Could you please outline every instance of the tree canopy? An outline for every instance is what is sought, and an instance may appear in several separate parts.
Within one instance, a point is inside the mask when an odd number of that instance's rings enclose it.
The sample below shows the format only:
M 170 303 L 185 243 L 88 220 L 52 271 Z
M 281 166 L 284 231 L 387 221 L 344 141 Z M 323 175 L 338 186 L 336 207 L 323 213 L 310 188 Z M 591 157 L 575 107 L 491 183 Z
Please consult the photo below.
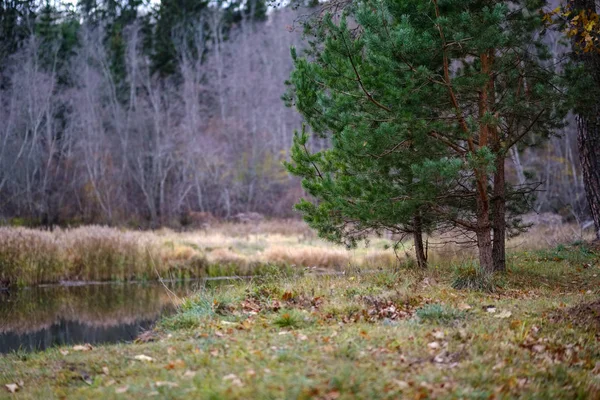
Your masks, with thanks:
M 354 243 L 354 238 L 369 228 L 416 233 L 416 226 L 429 230 L 450 226 L 472 235 L 478 246 L 482 271 L 487 273 L 504 268 L 504 241 L 511 210 L 524 203 L 532 187 L 507 185 L 503 163 L 513 145 L 527 146 L 529 137 L 548 137 L 560 124 L 563 116 L 562 97 L 553 83 L 555 76 L 547 51 L 537 35 L 541 28 L 540 8 L 544 2 L 365 0 L 350 4 L 340 15 L 328 15 L 308 27 L 313 46 L 303 58 L 292 52 L 295 64 L 287 99 L 297 107 L 314 134 L 331 137 L 331 148 L 311 154 L 306 132 L 297 133 L 288 170 L 302 177 L 305 189 L 317 199 L 316 203 L 305 200 L 298 204 L 308 223 L 329 239 Z

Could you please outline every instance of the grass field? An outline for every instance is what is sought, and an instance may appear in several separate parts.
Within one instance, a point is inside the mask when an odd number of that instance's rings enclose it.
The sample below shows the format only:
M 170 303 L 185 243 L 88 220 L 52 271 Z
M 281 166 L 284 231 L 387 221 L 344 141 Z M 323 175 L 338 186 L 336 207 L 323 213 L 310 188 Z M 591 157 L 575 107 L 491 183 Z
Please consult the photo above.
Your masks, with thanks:
M 473 398 L 600 399 L 600 259 L 598 250 L 581 245 L 511 253 L 508 273 L 497 278 L 495 292 L 453 290 L 453 282 L 471 266 L 434 265 L 427 273 L 388 266 L 370 274 L 348 267 L 346 275 L 326 276 L 305 272 L 297 276 L 274 272 L 257 279 L 207 290 L 183 300 L 178 314 L 161 321 L 155 330 L 138 343 L 87 347 L 63 347 L 39 353 L 15 353 L 0 358 L 0 379 L 1 397 L 38 399 L 43 398 L 119 398 L 260 399 L 342 399 L 361 398 L 378 399 Z

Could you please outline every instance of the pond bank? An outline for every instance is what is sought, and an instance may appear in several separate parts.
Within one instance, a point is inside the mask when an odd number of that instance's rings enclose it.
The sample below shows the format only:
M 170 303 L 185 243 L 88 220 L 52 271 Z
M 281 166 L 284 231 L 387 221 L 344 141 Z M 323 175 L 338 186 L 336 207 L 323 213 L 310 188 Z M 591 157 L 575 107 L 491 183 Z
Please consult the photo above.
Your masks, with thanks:
M 424 273 L 388 268 L 364 276 L 351 269 L 344 275 L 327 276 L 272 274 L 250 281 L 237 281 L 191 294 L 181 303 L 177 313 L 161 318 L 154 331 L 136 343 L 79 347 L 63 346 L 38 353 L 0 356 L 0 389 L 4 384 L 17 391 L 14 398 L 136 398 L 155 396 L 181 399 L 210 398 L 386 399 L 399 398 L 597 398 L 600 394 L 599 379 L 600 346 L 595 325 L 590 325 L 581 305 L 595 302 L 600 294 L 600 256 L 583 247 L 561 247 L 548 250 L 516 253 L 509 257 L 510 271 L 499 278 L 497 290 L 492 293 L 453 290 L 454 271 L 444 265 Z

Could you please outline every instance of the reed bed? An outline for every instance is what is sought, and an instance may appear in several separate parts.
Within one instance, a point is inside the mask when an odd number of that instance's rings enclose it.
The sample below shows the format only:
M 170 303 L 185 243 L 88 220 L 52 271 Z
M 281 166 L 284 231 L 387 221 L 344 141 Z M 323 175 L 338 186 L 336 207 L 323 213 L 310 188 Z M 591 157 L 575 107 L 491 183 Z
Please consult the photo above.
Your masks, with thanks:
M 238 224 L 239 230 L 231 224 L 220 225 L 208 231 L 178 232 L 165 229 L 152 232 L 130 231 L 98 226 L 90 226 L 49 231 L 24 228 L 0 227 L 0 283 L 25 286 L 66 281 L 109 281 L 154 280 L 161 278 L 192 278 L 218 274 L 245 275 L 260 272 L 265 266 L 286 267 L 316 267 L 340 269 L 350 264 L 359 265 L 363 263 L 367 249 L 349 251 L 318 239 L 297 224 L 286 224 L 282 222 L 270 222 L 250 227 L 246 224 Z M 378 249 L 370 249 L 368 253 L 371 261 L 373 252 L 384 252 L 388 241 L 378 242 Z
M 318 268 L 338 270 L 351 266 L 373 269 L 410 264 L 413 257 L 412 244 L 409 240 L 392 250 L 396 243 L 393 238 L 371 237 L 368 247 L 363 245 L 351 250 L 320 240 L 301 221 L 266 221 L 253 224 L 221 224 L 205 230 L 181 232 L 164 229 L 156 231 L 131 231 L 99 226 L 90 226 L 50 231 L 21 228 L 0 227 L 0 285 L 30 285 L 68 281 L 103 281 L 156 280 L 160 278 L 190 278 L 219 275 L 245 275 L 259 273 L 267 267 Z M 509 251 L 533 250 L 588 239 L 589 233 L 582 232 L 572 225 L 537 224 L 527 233 L 509 241 Z M 430 238 L 430 263 L 434 265 L 462 262 L 476 256 L 475 249 L 467 249 L 443 238 Z

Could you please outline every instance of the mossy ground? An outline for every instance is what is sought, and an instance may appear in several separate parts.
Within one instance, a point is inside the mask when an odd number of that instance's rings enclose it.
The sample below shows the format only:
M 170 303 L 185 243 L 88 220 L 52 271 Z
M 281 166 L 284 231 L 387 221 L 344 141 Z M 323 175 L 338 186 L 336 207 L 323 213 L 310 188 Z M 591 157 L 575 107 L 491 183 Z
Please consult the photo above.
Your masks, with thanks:
M 600 261 L 598 255 L 585 247 L 575 246 L 512 255 L 509 262 L 510 270 L 498 280 L 500 284 L 493 293 L 453 289 L 452 267 L 434 267 L 426 273 L 392 268 L 366 274 L 351 270 L 340 276 L 273 274 L 251 282 L 239 282 L 200 293 L 184 301 L 178 314 L 159 322 L 152 336 L 156 341 L 101 346 L 85 351 L 75 351 L 73 347 L 57 348 L 38 353 L 12 354 L 0 357 L 0 397 L 41 399 L 54 398 L 130 398 L 251 399 L 450 398 L 529 398 L 546 399 L 571 398 L 600 399 L 600 333 L 597 325 L 589 323 L 600 317 L 579 318 L 570 308 L 599 300 L 600 293 Z M 3 385 L 12 383 L 23 384 L 11 395 Z

